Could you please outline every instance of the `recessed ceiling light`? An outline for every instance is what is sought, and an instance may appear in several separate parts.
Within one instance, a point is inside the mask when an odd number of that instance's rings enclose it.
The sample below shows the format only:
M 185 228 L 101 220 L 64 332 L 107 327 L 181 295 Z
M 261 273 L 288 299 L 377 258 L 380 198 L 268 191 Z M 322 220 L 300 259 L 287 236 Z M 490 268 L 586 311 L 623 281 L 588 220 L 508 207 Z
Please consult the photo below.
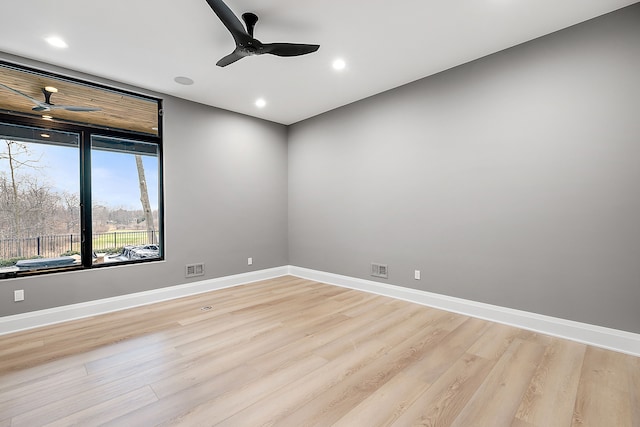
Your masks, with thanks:
M 45 91 L 52 93 L 57 93 L 58 91 L 58 89 L 52 86 L 47 86 L 43 89 L 45 89 Z
M 179 84 L 184 85 L 193 85 L 194 83 L 194 81 L 190 78 L 182 76 L 179 76 L 174 78 L 174 81 Z
M 345 69 L 346 65 L 346 62 L 342 59 L 337 59 L 333 61 L 332 66 L 334 69 L 335 70 L 339 71 Z
M 61 38 L 57 36 L 51 36 L 44 39 L 51 45 L 58 48 L 67 48 L 68 46 L 66 42 Z
M 264 108 L 266 105 L 266 100 L 262 98 L 260 98 L 255 101 L 255 105 L 259 108 Z
M 43 133 L 39 135 L 44 138 L 48 138 L 51 136 L 48 134 Z

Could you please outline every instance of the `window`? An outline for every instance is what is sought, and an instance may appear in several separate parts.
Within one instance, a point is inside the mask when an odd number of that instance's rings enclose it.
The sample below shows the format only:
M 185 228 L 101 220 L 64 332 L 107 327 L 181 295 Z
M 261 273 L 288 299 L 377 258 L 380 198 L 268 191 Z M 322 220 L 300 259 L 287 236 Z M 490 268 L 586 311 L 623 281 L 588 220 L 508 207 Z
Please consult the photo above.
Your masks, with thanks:
M 92 140 L 91 157 L 92 219 L 94 263 L 99 263 L 138 259 L 160 258 L 158 217 L 159 187 L 159 154 L 157 145 L 132 140 L 93 135 Z
M 115 264 L 155 261 L 163 258 L 161 128 L 160 124 L 161 104 L 159 100 L 74 81 L 56 76 L 0 64 L 0 278 L 10 277 L 71 269 L 96 268 Z M 73 93 L 70 104 L 60 92 L 55 105 L 50 98 L 43 104 L 36 95 L 46 85 L 63 87 L 66 93 Z M 67 110 L 62 105 L 88 105 L 87 111 Z M 61 113 L 55 108 L 43 113 L 42 106 L 48 108 L 60 104 Z
M 81 236 L 80 222 L 79 147 L 79 138 L 77 134 L 0 123 L 0 268 L 8 269 L 37 270 L 54 264 L 63 265 L 81 264 L 80 248 Z

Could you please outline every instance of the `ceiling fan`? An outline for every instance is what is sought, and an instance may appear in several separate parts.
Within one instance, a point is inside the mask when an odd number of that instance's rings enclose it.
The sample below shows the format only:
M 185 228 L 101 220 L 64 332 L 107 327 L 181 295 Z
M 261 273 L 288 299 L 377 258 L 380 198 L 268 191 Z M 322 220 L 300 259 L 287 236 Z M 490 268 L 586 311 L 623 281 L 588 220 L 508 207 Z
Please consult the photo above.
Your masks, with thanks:
M 246 26 L 246 31 L 238 18 L 222 0 L 206 0 L 209 5 L 230 32 L 236 44 L 235 50 L 230 54 L 219 60 L 216 65 L 224 67 L 233 63 L 247 56 L 269 54 L 283 57 L 304 55 L 317 51 L 320 46 L 312 44 L 280 43 L 263 43 L 253 37 L 254 27 L 259 18 L 253 13 L 244 13 L 242 16 Z
M 51 95 L 57 92 L 57 89 L 50 87 L 42 88 L 42 92 L 44 96 L 44 101 L 40 101 L 30 96 L 10 87 L 0 83 L 1 86 L 10 91 L 29 99 L 35 106 L 31 110 L 38 112 L 48 112 L 54 110 L 63 110 L 75 112 L 85 112 L 100 111 L 102 108 L 94 107 L 63 105 L 58 105 L 51 103 Z

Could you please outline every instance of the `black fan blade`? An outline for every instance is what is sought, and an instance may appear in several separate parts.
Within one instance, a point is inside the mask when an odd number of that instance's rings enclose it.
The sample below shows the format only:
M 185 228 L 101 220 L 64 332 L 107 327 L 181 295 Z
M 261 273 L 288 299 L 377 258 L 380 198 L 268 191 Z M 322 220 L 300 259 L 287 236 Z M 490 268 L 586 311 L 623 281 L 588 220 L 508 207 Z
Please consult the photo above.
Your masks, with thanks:
M 252 37 L 254 36 L 254 27 L 258 20 L 258 16 L 253 13 L 248 12 L 243 14 L 242 15 L 242 19 L 244 20 L 248 34 Z
M 41 107 L 43 104 L 42 102 L 36 99 L 17 90 L 5 85 L 0 83 L 0 86 L 4 87 L 4 88 L 29 100 L 35 105 L 37 106 L 33 108 Z
M 219 60 L 216 64 L 217 66 L 224 67 L 233 63 L 241 59 L 247 55 L 240 50 L 239 49 L 235 49 L 232 53 L 226 56 Z
M 303 55 L 315 52 L 319 49 L 319 45 L 304 44 L 284 43 L 267 43 L 263 45 L 263 49 L 261 53 L 266 53 L 278 56 L 286 57 Z
M 241 22 L 226 4 L 221 0 L 206 0 L 209 5 L 232 35 L 237 45 L 251 39 Z
M 101 108 L 95 107 L 76 106 L 58 105 L 50 105 L 50 109 L 53 110 L 63 110 L 75 112 L 88 112 L 101 111 Z
M 36 106 L 32 108 L 32 111 L 39 112 L 47 112 L 51 111 L 51 107 L 50 106 L 43 103 L 40 105 Z
M 45 97 L 45 102 L 32 109 L 35 111 L 43 111 L 60 110 L 64 110 L 74 112 L 86 112 L 101 111 L 101 108 L 97 107 L 78 106 L 68 105 L 56 105 L 51 102 L 51 97 L 53 93 L 43 88 L 42 91 Z

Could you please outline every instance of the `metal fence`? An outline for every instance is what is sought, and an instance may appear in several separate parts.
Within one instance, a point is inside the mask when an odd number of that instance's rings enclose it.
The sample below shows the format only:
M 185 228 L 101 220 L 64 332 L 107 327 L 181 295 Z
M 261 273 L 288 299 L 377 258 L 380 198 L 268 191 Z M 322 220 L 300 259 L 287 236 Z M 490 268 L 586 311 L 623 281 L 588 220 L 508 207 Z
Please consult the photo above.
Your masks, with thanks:
M 44 257 L 46 258 L 57 257 L 70 252 L 81 252 L 81 234 L 66 234 L 64 235 L 46 235 L 34 237 L 17 239 L 0 239 L 0 259 Z M 117 231 L 106 233 L 93 233 L 93 252 L 117 252 L 124 246 L 149 244 L 158 242 L 158 231 Z

